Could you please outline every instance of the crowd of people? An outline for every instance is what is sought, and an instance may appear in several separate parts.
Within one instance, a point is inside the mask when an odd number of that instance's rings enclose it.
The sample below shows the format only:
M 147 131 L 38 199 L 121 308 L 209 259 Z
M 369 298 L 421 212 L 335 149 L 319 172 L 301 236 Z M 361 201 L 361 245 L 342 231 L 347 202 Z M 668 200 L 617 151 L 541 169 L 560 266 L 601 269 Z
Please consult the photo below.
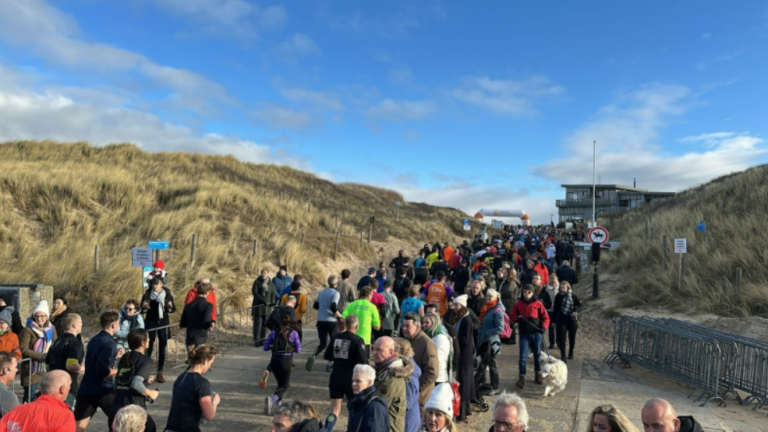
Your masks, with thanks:
M 373 267 L 355 284 L 348 269 L 327 278 L 327 285 L 309 306 L 300 275 L 289 276 L 287 267 L 282 265 L 273 278 L 265 267 L 252 285 L 253 344 L 272 354 L 262 373 L 258 386 L 266 390 L 273 375 L 277 385 L 264 400 L 264 414 L 271 416 L 273 432 L 332 432 L 346 404 L 347 432 L 455 432 L 486 396 L 494 396 L 491 431 L 525 431 L 530 422 L 525 403 L 517 394 L 501 390 L 498 357 L 504 345 L 519 345 L 518 388 L 525 388 L 529 357 L 533 361 L 534 382 L 542 385 L 540 352 L 558 348 L 561 361 L 573 360 L 581 303 L 572 288 L 579 282 L 573 267 L 573 238 L 551 227 L 508 227 L 504 235 L 457 244 L 425 244 L 413 260 L 402 251 L 388 263 Z M 105 312 L 99 317 L 100 332 L 82 344 L 82 318 L 68 308 L 66 298 L 56 297 L 52 313 L 44 300 L 37 305 L 24 326 L 13 307 L 0 302 L 0 431 L 85 431 L 97 409 L 102 409 L 114 431 L 156 431 L 157 425 L 145 408 L 161 394 L 150 385 L 162 382 L 171 315 L 177 312 L 173 294 L 165 285 L 164 265 L 158 260 L 141 300 L 128 299 L 119 312 Z M 207 335 L 217 325 L 216 295 L 209 278 L 201 277 L 187 293 L 179 324 L 186 329 L 187 369 L 174 380 L 165 432 L 194 432 L 214 418 L 221 399 L 205 376 L 218 354 Z M 331 412 L 324 420 L 313 406 L 299 401 L 287 402 L 296 355 L 302 353 L 303 323 L 309 307 L 317 311 L 318 346 L 308 354 L 304 368 L 311 372 L 319 355 L 326 361 Z M 669 402 L 652 398 L 641 411 L 645 431 L 686 432 L 702 430 L 692 417 L 677 417 Z M 635 427 L 612 405 L 597 406 L 589 419 L 589 432 L 636 431 Z M 10 389 L 19 361 L 24 359 L 21 379 L 24 405 Z M 158 341 L 157 366 L 152 359 L 154 341 Z

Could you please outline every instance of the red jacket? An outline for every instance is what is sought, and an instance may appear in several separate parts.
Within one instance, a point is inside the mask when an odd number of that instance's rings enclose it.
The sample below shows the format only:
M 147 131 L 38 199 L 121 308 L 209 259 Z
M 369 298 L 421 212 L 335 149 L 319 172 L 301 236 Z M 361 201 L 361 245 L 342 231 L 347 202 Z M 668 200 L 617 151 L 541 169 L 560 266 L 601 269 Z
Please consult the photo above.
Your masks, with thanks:
M 550 319 L 543 304 L 534 297 L 529 301 L 522 299 L 517 301 L 512 310 L 511 320 L 518 323 L 518 329 L 521 334 L 527 334 L 541 332 L 549 328 L 550 323 Z
M 539 274 L 541 275 L 542 279 L 542 286 L 546 286 L 548 284 L 549 278 L 549 272 L 547 268 L 544 264 L 538 264 L 534 266 L 534 270 Z
M 207 301 L 211 303 L 213 307 L 212 320 L 217 323 L 217 301 L 215 291 L 212 287 L 208 294 Z M 198 293 L 196 288 L 197 282 L 194 287 L 187 292 L 184 304 L 186 305 L 190 303 L 198 297 Z
M 76 425 L 73 413 L 65 403 L 54 398 L 48 395 L 42 395 L 34 402 L 18 406 L 6 414 L 0 421 L 0 432 L 71 432 L 76 430 Z

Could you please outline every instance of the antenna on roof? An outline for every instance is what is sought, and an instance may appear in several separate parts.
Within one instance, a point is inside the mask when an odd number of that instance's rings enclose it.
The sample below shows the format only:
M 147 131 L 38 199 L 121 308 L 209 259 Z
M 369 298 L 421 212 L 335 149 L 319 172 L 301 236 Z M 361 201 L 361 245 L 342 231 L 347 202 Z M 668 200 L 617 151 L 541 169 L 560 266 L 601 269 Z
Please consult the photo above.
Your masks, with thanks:
M 633 178 L 633 188 L 636 188 L 636 178 Z

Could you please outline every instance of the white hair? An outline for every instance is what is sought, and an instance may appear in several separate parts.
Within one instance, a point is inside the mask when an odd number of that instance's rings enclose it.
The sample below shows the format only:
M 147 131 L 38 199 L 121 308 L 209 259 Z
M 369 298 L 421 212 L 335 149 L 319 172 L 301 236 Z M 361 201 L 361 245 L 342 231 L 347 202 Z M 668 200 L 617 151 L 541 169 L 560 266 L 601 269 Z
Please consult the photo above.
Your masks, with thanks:
M 359 374 L 362 379 L 369 380 L 372 384 L 375 380 L 376 373 L 374 368 L 368 365 L 363 364 L 359 364 L 354 367 L 353 374 Z
M 129 405 L 120 409 L 115 416 L 113 421 L 112 430 L 115 432 L 144 432 L 147 419 L 147 412 L 141 407 L 137 405 Z
M 486 297 L 493 298 L 499 298 L 499 292 L 492 288 L 489 288 L 486 292 Z
M 518 423 L 527 426 L 529 421 L 527 409 L 525 403 L 517 393 L 508 393 L 504 390 L 496 399 L 493 405 L 492 411 L 495 417 L 496 410 L 500 406 L 512 406 L 516 407 L 518 414 Z

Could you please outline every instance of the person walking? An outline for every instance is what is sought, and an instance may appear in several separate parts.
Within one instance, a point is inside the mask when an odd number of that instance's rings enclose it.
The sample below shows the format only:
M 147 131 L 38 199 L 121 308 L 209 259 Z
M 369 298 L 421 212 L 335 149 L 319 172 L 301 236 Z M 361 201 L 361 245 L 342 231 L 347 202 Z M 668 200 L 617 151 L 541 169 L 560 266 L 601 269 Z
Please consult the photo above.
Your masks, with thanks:
M 192 346 L 207 344 L 209 332 L 213 325 L 213 305 L 207 300 L 212 288 L 209 283 L 202 283 L 197 286 L 198 296 L 191 302 L 185 305 L 179 322 L 179 328 L 186 328 L 185 345 L 188 349 Z
M 280 327 L 269 334 L 264 345 L 264 351 L 271 351 L 272 354 L 268 369 L 271 370 L 277 381 L 278 386 L 272 396 L 265 399 L 265 415 L 272 415 L 274 406 L 278 406 L 282 405 L 283 396 L 290 386 L 290 381 L 293 365 L 293 353 L 301 353 L 301 343 L 298 332 L 295 329 L 296 323 L 291 321 L 291 316 L 287 313 L 283 312 L 280 317 Z
M 511 314 L 512 310 L 519 296 L 520 281 L 517 275 L 517 270 L 514 268 L 510 268 L 505 270 L 504 280 L 499 285 L 498 290 L 501 302 L 504 307 L 506 313 L 509 317 L 509 320 L 512 325 Z M 516 344 L 515 337 L 516 330 L 513 326 L 510 338 L 500 340 L 502 344 L 512 345 Z
M 459 384 L 459 391 L 461 398 L 461 402 L 459 412 L 455 413 L 457 421 L 464 421 L 468 415 L 471 415 L 471 402 L 475 397 L 475 384 L 473 370 L 475 348 L 474 335 L 475 326 L 466 305 L 468 296 L 465 294 L 455 298 L 451 304 L 453 312 L 449 324 L 455 327 L 460 348 L 459 351 L 459 366 L 456 372 L 456 379 Z
M 22 354 L 22 359 L 32 359 L 22 364 L 21 381 L 24 391 L 23 402 L 31 402 L 37 390 L 37 385 L 45 374 L 45 364 L 44 360 L 52 344 L 57 337 L 57 333 L 49 318 L 50 313 L 48 304 L 46 300 L 42 300 L 35 308 L 25 327 L 19 335 L 19 344 Z
M 452 378 L 453 344 L 453 340 L 448 333 L 443 327 L 440 317 L 435 313 L 427 313 L 422 320 L 422 329 L 432 340 L 436 348 L 439 368 L 435 384 L 450 382 Z
M 262 347 L 267 334 L 266 321 L 270 314 L 273 306 L 276 304 L 275 290 L 267 268 L 262 268 L 259 276 L 254 282 L 252 286 L 252 293 L 253 297 L 252 304 L 253 334 L 254 347 Z
M 578 297 L 572 293 L 572 288 L 568 282 L 561 282 L 559 288 L 560 292 L 556 295 L 553 310 L 553 319 L 556 324 L 557 330 L 557 343 L 560 350 L 561 358 L 566 363 L 566 332 L 568 339 L 568 355 L 567 359 L 573 359 L 576 335 L 579 326 L 578 321 L 578 315 L 582 305 Z
M 550 324 L 550 319 L 543 304 L 534 295 L 534 287 L 526 284 L 523 288 L 523 296 L 515 305 L 512 312 L 512 320 L 517 323 L 520 334 L 519 377 L 516 386 L 521 389 L 525 387 L 526 365 L 529 350 L 533 351 L 534 363 L 534 367 L 536 375 L 535 380 L 537 384 L 542 384 L 541 373 L 540 353 L 543 336 Z
M 400 314 L 400 308 L 397 297 L 393 292 L 393 282 L 389 280 L 385 281 L 383 295 L 385 299 L 385 304 L 384 304 L 381 316 L 382 328 L 382 335 L 392 337 L 397 327 L 397 318 Z
M 479 317 L 481 324 L 477 344 L 480 355 L 487 356 L 487 364 L 490 375 L 490 382 L 493 389 L 491 395 L 499 395 L 499 372 L 496 357 L 500 352 L 501 343 L 500 336 L 505 327 L 504 320 L 505 311 L 503 306 L 499 300 L 498 292 L 494 289 L 488 289 L 486 293 L 487 300 Z
M 156 378 L 157 383 L 164 383 L 165 381 L 163 374 L 167 350 L 167 344 L 170 331 L 168 327 L 170 323 L 169 315 L 177 311 L 173 296 L 170 290 L 164 286 L 164 280 L 160 278 L 153 278 L 149 283 L 149 287 L 142 299 L 142 311 L 145 315 L 144 319 L 145 323 L 145 327 L 149 332 L 149 347 L 147 351 L 147 356 L 151 358 L 156 338 L 158 341 L 158 359 L 157 364 L 158 372 Z

